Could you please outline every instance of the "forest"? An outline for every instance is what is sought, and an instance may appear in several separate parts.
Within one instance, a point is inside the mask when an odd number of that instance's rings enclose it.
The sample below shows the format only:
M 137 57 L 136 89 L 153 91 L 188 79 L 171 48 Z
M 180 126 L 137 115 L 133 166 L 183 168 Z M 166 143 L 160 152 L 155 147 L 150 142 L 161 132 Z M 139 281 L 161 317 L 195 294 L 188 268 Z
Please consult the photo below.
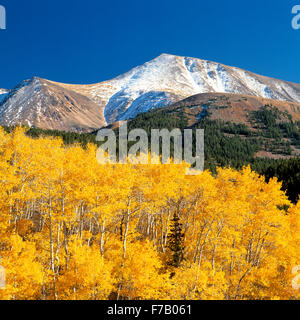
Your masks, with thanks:
M 8 132 L 0 128 L 0 250 L 1 264 L 6 270 L 6 287 L 0 290 L 0 300 L 105 300 L 109 299 L 130 300 L 152 299 L 195 300 L 300 299 L 300 291 L 293 288 L 292 282 L 296 275 L 292 271 L 295 266 L 300 265 L 300 202 L 292 203 L 281 189 L 282 185 L 276 178 L 269 177 L 268 182 L 248 165 L 239 169 L 218 167 L 213 175 L 208 169 L 201 174 L 192 176 L 185 175 L 187 164 L 133 165 L 110 164 L 100 165 L 96 159 L 97 146 L 93 143 L 65 145 L 62 138 L 42 135 L 34 138 L 26 134 L 27 129 L 18 127 Z
M 296 157 L 289 159 L 280 159 L 260 158 L 255 156 L 255 153 L 260 150 L 263 146 L 266 150 L 284 154 L 282 155 L 290 154 L 292 145 L 299 146 L 300 132 L 299 134 L 300 123 L 292 121 L 289 114 L 282 112 L 275 108 L 269 105 L 265 105 L 250 115 L 250 119 L 259 132 L 250 131 L 246 125 L 216 120 L 211 120 L 208 116 L 203 118 L 191 128 L 196 129 L 200 128 L 205 130 L 205 168 L 216 174 L 218 167 L 228 167 L 240 170 L 244 165 L 250 165 L 253 170 L 265 177 L 267 182 L 270 178 L 277 177 L 282 183 L 282 190 L 286 191 L 289 198 L 295 204 L 299 198 L 300 186 L 300 158 Z M 169 110 L 164 108 L 137 115 L 135 119 L 128 121 L 128 131 L 132 130 L 136 128 L 142 128 L 147 132 L 149 139 L 149 146 L 151 139 L 151 128 L 161 129 L 165 128 L 169 130 L 176 128 L 183 130 L 188 127 L 188 120 L 186 115 L 181 108 L 174 109 Z M 96 136 L 97 132 L 91 133 L 84 133 L 66 132 L 55 130 L 45 130 L 38 128 L 33 128 L 24 127 L 27 136 L 34 138 L 43 137 L 56 137 L 61 138 L 66 146 L 74 144 L 79 144 L 85 149 L 89 143 L 100 145 L 96 140 Z M 15 127 L 2 127 L 7 133 L 15 131 Z M 118 139 L 118 129 L 115 129 L 116 135 Z

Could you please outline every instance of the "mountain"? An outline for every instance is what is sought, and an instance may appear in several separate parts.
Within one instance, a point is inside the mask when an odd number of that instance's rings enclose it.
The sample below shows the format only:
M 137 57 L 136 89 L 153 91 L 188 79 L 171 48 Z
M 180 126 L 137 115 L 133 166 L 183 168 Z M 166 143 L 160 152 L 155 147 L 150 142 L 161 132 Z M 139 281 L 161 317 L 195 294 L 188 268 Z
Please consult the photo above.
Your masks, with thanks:
M 2 102 L 0 110 L 0 115 L 1 123 L 10 126 L 21 123 L 30 126 L 69 131 L 90 131 L 105 124 L 105 120 L 99 110 L 99 106 L 87 97 L 78 93 L 56 85 L 46 80 L 38 78 L 35 78 L 24 81 L 8 93 L 6 93 Z
M 235 123 L 243 124 L 251 127 L 249 116 L 249 114 L 259 110 L 263 106 L 268 105 L 272 106 L 282 112 L 288 113 L 294 121 L 300 121 L 300 103 L 286 101 L 282 101 L 246 95 L 222 93 L 206 93 L 202 94 L 199 94 L 192 96 L 168 106 L 169 110 L 181 108 L 186 111 L 185 112 L 189 120 L 189 126 L 192 126 L 199 121 L 205 110 L 209 114 L 209 118 L 213 120 L 220 120 Z
M 297 102 L 300 102 L 300 85 L 257 75 L 253 73 L 234 67 L 230 67 L 214 62 L 192 58 L 182 57 L 171 55 L 163 54 L 153 60 L 135 68 L 124 74 L 112 80 L 88 86 L 68 85 L 62 85 L 80 93 L 86 95 L 97 103 L 101 104 L 107 123 L 134 118 L 138 113 L 145 112 L 158 107 L 165 106 L 182 99 L 200 93 L 219 92 L 250 95 L 277 100 Z
M 80 85 L 64 84 L 37 78 L 25 81 L 11 91 L 0 104 L 0 123 L 8 125 L 22 123 L 48 129 L 61 129 L 75 131 L 88 131 L 121 120 L 131 119 L 142 113 L 155 109 L 167 106 L 197 94 L 206 93 L 226 93 L 253 96 L 268 99 L 291 102 L 295 104 L 300 103 L 300 85 L 259 75 L 234 67 L 230 67 L 219 63 L 193 58 L 162 54 L 156 58 L 121 75 L 111 80 L 89 85 Z
M 236 168 L 240 168 L 244 165 L 257 163 L 256 169 L 263 169 L 265 165 L 270 164 L 269 160 L 296 158 L 300 158 L 300 104 L 267 99 L 245 95 L 238 95 L 219 93 L 209 93 L 196 95 L 167 107 L 143 113 L 128 121 L 128 131 L 138 128 L 146 130 L 149 140 L 149 147 L 151 143 L 151 129 L 166 129 L 171 130 L 178 127 L 182 132 L 186 129 L 204 129 L 205 155 L 205 168 L 215 171 L 217 166 L 230 166 Z M 119 135 L 119 121 L 107 127 L 114 129 L 116 134 Z
M 231 127 L 243 128 L 241 136 L 254 137 L 258 138 L 258 150 L 253 157 L 264 157 L 277 159 L 281 158 L 300 157 L 300 104 L 292 102 L 275 100 L 245 95 L 241 95 L 222 93 L 207 93 L 195 95 L 174 104 L 165 109 L 171 112 L 174 110 L 183 112 L 187 122 L 186 126 L 194 128 L 198 126 L 202 119 L 230 124 Z M 230 130 L 235 134 L 240 135 L 238 130 Z

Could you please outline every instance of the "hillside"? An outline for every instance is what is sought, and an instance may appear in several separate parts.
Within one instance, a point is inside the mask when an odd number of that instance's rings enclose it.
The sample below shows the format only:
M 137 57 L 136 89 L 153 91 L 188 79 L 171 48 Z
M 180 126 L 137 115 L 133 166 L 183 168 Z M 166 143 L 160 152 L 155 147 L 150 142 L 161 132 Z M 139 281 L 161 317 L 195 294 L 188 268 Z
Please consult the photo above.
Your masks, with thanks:
M 236 167 L 255 158 L 265 157 L 274 159 L 296 157 L 300 155 L 300 133 L 299 129 L 300 119 L 300 105 L 295 103 L 283 102 L 243 95 L 219 94 L 203 94 L 193 96 L 165 108 L 138 115 L 135 119 L 129 121 L 129 129 L 138 128 L 145 128 L 150 136 L 151 129 L 156 128 L 160 129 L 165 128 L 171 129 L 176 128 L 184 129 L 189 128 L 205 128 L 206 154 L 208 158 L 214 158 L 217 165 L 229 164 Z M 234 156 L 234 164 L 230 160 L 237 146 L 243 146 L 247 149 L 241 149 L 239 153 Z M 119 123 L 115 123 L 110 127 L 117 128 Z M 211 152 L 215 156 L 210 156 Z

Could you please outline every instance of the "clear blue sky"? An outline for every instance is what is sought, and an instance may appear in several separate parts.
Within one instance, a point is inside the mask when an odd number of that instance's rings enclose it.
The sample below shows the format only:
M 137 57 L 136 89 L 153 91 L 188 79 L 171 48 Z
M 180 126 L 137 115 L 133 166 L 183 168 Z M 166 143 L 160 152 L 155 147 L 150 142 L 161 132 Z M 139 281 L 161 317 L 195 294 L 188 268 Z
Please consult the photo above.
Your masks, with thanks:
M 249 1 L 233 0 L 114 0 L 87 0 L 83 1 L 51 0 L 0 0 L 0 4 L 5 6 L 7 11 L 7 31 L 0 30 L 0 87 L 11 88 L 24 79 L 36 76 L 66 83 L 94 83 L 112 78 L 163 53 L 195 57 L 211 60 L 243 68 L 258 73 L 300 83 L 300 31 L 293 30 L 291 26 L 291 8 L 300 1 L 278 0 L 253 0 Z

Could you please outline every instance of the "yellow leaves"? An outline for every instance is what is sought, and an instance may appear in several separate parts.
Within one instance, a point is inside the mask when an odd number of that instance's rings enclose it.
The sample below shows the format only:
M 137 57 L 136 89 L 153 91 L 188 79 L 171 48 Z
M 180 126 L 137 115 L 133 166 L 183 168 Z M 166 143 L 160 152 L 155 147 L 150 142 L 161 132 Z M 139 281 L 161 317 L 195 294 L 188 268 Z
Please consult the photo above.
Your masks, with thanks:
M 117 269 L 116 279 L 121 287 L 119 294 L 124 297 L 126 296 L 132 299 L 161 299 L 164 294 L 163 288 L 164 276 L 160 273 L 162 265 L 158 254 L 152 244 L 148 241 L 142 242 L 136 241 L 130 243 L 127 250 L 126 258 L 121 268 L 120 265 Z
M 13 235 L 10 239 L 10 247 L 8 250 L 1 252 L 2 258 L 1 263 L 5 269 L 6 273 L 6 286 L 4 290 L 0 290 L 0 299 L 4 298 L 7 299 L 38 299 L 43 279 L 42 269 L 40 264 L 36 261 L 37 255 L 34 243 L 31 243 L 27 241 L 23 241 L 19 236 Z
M 165 289 L 169 290 L 168 295 L 171 299 L 176 300 L 221 300 L 225 298 L 225 294 L 228 286 L 224 272 L 220 271 L 216 271 L 212 270 L 211 265 L 207 262 L 202 265 L 201 269 L 196 263 L 190 266 L 186 265 L 178 269 L 174 270 L 175 275 L 167 280 L 168 284 Z
M 59 295 L 59 299 L 76 300 L 106 300 L 113 288 L 113 285 L 111 275 L 111 263 L 105 261 L 95 246 L 91 247 L 86 245 L 82 245 L 81 241 L 75 241 L 69 246 L 70 260 L 67 268 L 60 273 L 62 273 L 57 283 L 57 288 Z
M 18 128 L 11 134 L 6 134 L 0 128 L 0 249 L 1 263 L 7 270 L 7 288 L 0 291 L 0 299 L 105 299 L 118 296 L 122 299 L 288 299 L 300 296 L 291 286 L 293 266 L 300 265 L 300 204 L 292 205 L 280 189 L 281 185 L 274 178 L 267 183 L 247 166 L 240 171 L 219 168 L 216 177 L 207 171 L 195 176 L 186 175 L 186 165 L 162 165 L 112 164 L 100 165 L 96 159 L 96 147 L 89 144 L 85 150 L 77 145 L 64 147 L 61 140 L 49 138 L 31 139 L 25 136 L 24 129 Z M 170 232 L 170 220 L 175 211 L 178 215 L 184 235 L 184 261 L 180 268 L 172 270 L 165 264 L 170 253 L 167 249 L 168 236 Z M 171 277 L 171 270 L 175 275 Z

